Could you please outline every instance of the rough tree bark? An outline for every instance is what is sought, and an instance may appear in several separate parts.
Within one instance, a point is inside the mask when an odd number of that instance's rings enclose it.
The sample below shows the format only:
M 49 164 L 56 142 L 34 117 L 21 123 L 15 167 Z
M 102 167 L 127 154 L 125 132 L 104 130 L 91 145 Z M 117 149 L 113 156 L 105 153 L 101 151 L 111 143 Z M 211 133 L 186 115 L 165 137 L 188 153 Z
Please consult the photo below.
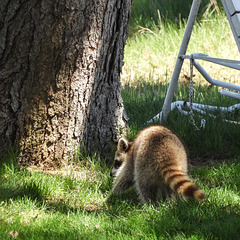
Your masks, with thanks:
M 96 151 L 105 156 L 111 151 L 111 147 L 115 139 L 119 138 L 121 130 L 125 127 L 123 115 L 123 105 L 120 93 L 121 88 L 120 75 L 123 63 L 123 51 L 128 32 L 128 24 L 132 0 L 43 0 L 2 0 L 0 7 L 0 153 L 4 152 L 11 142 L 18 145 L 20 152 L 20 161 L 22 165 L 35 164 L 42 165 L 46 164 L 57 165 L 74 156 L 81 143 L 84 143 L 86 149 L 91 152 Z

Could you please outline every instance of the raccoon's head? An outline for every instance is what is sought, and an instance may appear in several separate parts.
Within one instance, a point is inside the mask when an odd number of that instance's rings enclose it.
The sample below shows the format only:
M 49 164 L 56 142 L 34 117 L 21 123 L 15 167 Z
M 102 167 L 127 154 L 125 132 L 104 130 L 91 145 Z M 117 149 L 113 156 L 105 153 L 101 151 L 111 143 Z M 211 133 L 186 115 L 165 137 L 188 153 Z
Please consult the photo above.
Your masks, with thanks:
M 124 138 L 120 138 L 118 142 L 117 151 L 116 149 L 115 155 L 114 162 L 112 170 L 110 174 L 112 177 L 116 177 L 119 173 L 120 172 L 122 167 L 124 163 L 127 159 L 128 156 L 127 153 L 131 145 L 132 144 L 125 139 Z

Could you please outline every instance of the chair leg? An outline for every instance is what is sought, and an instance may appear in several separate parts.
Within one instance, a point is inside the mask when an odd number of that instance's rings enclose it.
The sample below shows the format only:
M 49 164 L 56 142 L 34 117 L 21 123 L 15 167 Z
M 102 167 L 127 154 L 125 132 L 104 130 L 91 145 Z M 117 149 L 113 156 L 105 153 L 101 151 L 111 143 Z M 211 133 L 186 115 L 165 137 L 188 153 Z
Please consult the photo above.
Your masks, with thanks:
M 187 54 L 186 53 L 188 45 L 191 35 L 192 31 L 198 12 L 201 1 L 202 0 L 193 0 L 193 1 L 188 19 L 183 38 L 179 52 L 177 59 L 172 77 L 170 83 L 164 103 L 161 114 L 160 115 L 160 123 L 166 122 L 169 114 L 174 93 L 175 92 L 179 77 L 183 62 L 183 59 L 179 56 Z

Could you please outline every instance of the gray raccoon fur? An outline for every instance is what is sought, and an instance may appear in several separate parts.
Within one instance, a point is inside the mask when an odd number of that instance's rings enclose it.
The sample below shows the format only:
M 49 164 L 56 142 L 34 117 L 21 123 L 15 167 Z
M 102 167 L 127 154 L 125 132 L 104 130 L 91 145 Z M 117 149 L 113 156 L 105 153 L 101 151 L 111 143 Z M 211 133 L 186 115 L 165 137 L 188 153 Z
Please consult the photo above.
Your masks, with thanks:
M 170 196 L 175 198 L 178 195 L 185 200 L 192 198 L 197 200 L 201 200 L 205 198 L 204 192 L 195 185 L 190 179 L 188 175 L 188 167 L 186 150 L 180 139 L 169 128 L 158 125 L 156 126 L 151 126 L 141 131 L 133 142 L 130 142 L 123 138 L 119 139 L 117 150 L 115 154 L 115 159 L 113 168 L 111 172 L 111 176 L 115 177 L 112 192 L 114 194 L 120 194 L 127 190 L 134 185 L 135 185 L 141 201 L 142 203 L 155 202 L 161 199 L 165 199 Z

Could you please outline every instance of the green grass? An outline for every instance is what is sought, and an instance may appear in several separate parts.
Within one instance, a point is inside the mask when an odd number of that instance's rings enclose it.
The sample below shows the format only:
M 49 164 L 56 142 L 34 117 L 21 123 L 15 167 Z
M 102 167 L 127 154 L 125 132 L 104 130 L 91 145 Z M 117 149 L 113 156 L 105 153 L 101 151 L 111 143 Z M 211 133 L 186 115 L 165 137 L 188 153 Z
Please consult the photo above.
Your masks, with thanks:
M 196 131 L 195 127 L 190 122 L 190 116 L 183 116 L 176 110 L 170 113 L 167 124 L 166 125 L 172 129 L 182 138 L 190 152 L 190 157 L 192 160 L 197 157 L 219 159 L 231 158 L 239 155 L 240 144 L 238 140 L 240 133 L 240 129 L 239 125 L 232 124 L 223 122 L 222 119 L 239 120 L 239 112 L 237 111 L 231 114 L 222 114 L 218 111 L 213 113 L 216 115 L 217 119 L 212 118 L 208 116 L 201 116 L 195 113 L 194 118 L 198 127 L 200 127 L 201 118 L 206 120 L 206 126 L 204 130 Z M 139 130 L 147 126 L 147 121 L 160 112 L 166 95 L 168 85 L 165 83 L 157 83 L 152 81 L 144 82 L 139 81 L 132 84 L 125 84 L 122 93 L 127 114 L 129 118 L 130 132 L 128 136 L 131 140 L 135 137 Z M 208 86 L 203 86 L 199 84 L 194 87 L 195 91 L 194 102 L 218 106 L 230 106 L 239 102 L 237 100 L 226 97 L 219 94 L 217 87 L 208 88 Z M 189 88 L 187 84 L 180 84 L 173 100 L 188 100 Z M 154 123 L 159 124 L 159 122 Z
M 192 0 L 160 0 L 162 1 L 156 0 L 135 0 L 133 3 L 131 18 L 130 26 L 133 28 L 137 28 L 139 25 L 150 28 L 160 24 L 159 20 L 165 22 L 167 21 L 176 22 L 180 19 L 184 19 L 188 17 L 192 2 Z M 204 14 L 209 3 L 209 0 L 202 0 L 200 7 L 199 14 L 200 19 L 203 14 Z M 220 1 L 218 1 L 219 7 L 221 7 Z M 208 15 L 213 9 L 212 7 L 208 13 Z
M 145 28 L 140 28 L 139 31 L 132 36 L 128 38 L 126 47 L 125 48 L 125 56 L 124 60 L 125 64 L 123 68 L 122 78 L 123 82 L 129 82 L 136 81 L 136 79 L 144 79 L 144 81 L 152 80 L 159 81 L 166 81 L 166 76 L 168 79 L 171 77 L 175 64 L 184 32 L 186 20 L 180 23 L 180 27 L 168 22 L 162 24 L 161 27 Z M 238 49 L 230 29 L 226 16 L 224 14 L 220 16 L 213 16 L 209 18 L 204 18 L 195 24 L 188 48 L 187 55 L 195 52 L 202 53 L 215 57 L 233 59 L 239 59 L 239 54 Z M 203 62 L 202 65 L 212 77 L 221 80 L 226 80 L 232 82 L 238 81 L 239 77 L 239 71 L 235 70 L 231 70 L 211 63 Z M 180 77 L 180 81 L 185 81 L 185 76 L 189 76 L 189 61 L 185 60 Z M 201 82 L 203 81 L 201 75 L 194 71 L 196 75 L 194 81 Z
M 185 28 L 185 21 L 183 20 L 178 26 L 168 22 L 164 22 L 161 26 L 156 26 L 151 29 L 143 29 L 129 38 L 126 45 L 123 71 L 122 78 L 123 86 L 122 95 L 129 120 L 130 129 L 129 138 L 134 138 L 140 129 L 146 126 L 146 122 L 161 111 L 168 87 L 173 71 Z M 192 159 L 197 157 L 218 159 L 228 158 L 239 156 L 240 145 L 238 139 L 240 132 L 239 126 L 225 123 L 220 119 L 226 118 L 233 120 L 239 120 L 239 112 L 237 111 L 231 114 L 223 114 L 216 112 L 217 119 L 213 119 L 207 116 L 200 116 L 195 113 L 195 121 L 199 127 L 202 118 L 206 119 L 206 127 L 204 131 L 195 131 L 195 128 L 189 123 L 190 117 L 181 116 L 176 110 L 170 114 L 167 125 L 177 133 L 184 141 L 189 151 Z M 231 32 L 226 16 L 223 14 L 219 16 L 213 15 L 207 18 L 202 18 L 195 25 L 189 45 L 187 54 L 195 52 L 204 53 L 216 57 L 232 59 L 239 59 L 239 53 Z M 221 95 L 218 92 L 220 88 L 210 86 L 194 68 L 194 102 L 219 106 L 230 106 L 239 102 L 238 101 Z M 215 64 L 204 62 L 200 62 L 206 70 L 214 79 L 222 80 L 227 82 L 239 84 L 240 71 L 235 70 L 231 70 Z M 173 100 L 189 100 L 189 61 L 185 60 L 180 75 L 178 87 Z
M 13 239 L 12 235 L 17 235 L 16 239 L 147 239 L 238 239 L 240 235 L 240 181 L 240 159 L 231 162 L 212 166 L 191 169 L 191 175 L 205 191 L 208 198 L 201 203 L 190 202 L 160 202 L 158 206 L 144 205 L 139 204 L 134 190 L 117 198 L 109 197 L 112 180 L 109 176 L 109 170 L 106 166 L 91 162 L 86 158 L 76 169 L 72 166 L 72 172 L 64 176 L 60 174 L 50 174 L 50 172 L 41 172 L 19 168 L 8 162 L 2 164 L 0 171 L 0 239 Z M 73 170 L 77 170 L 78 175 Z
M 189 117 L 184 117 L 175 111 L 170 114 L 167 125 L 180 135 L 189 150 L 192 167 L 189 174 L 206 193 L 207 199 L 200 203 L 191 201 L 159 202 L 159 206 L 144 205 L 140 204 L 134 189 L 118 197 L 110 196 L 112 182 L 109 166 L 105 165 L 104 160 L 94 157 L 80 156 L 78 164 L 70 164 L 64 169 L 46 170 L 35 168 L 29 168 L 23 169 L 18 166 L 14 152 L 10 151 L 8 156 L 0 161 L 0 239 L 103 239 L 190 239 L 195 240 L 204 239 L 240 239 L 240 165 L 239 144 L 240 129 L 238 125 L 232 125 L 221 122 L 223 117 L 239 120 L 239 112 L 225 116 L 216 111 L 217 119 L 206 117 L 206 127 L 204 131 L 196 131 L 189 121 Z M 175 25 L 166 20 L 161 24 L 157 23 L 158 19 L 146 19 L 146 14 L 144 18 L 149 23 L 139 28 L 140 20 L 135 18 L 135 26 L 142 32 L 134 32 L 128 40 L 125 53 L 125 64 L 122 77 L 123 85 L 122 95 L 129 120 L 130 131 L 128 137 L 132 139 L 145 126 L 147 121 L 161 111 L 164 100 L 184 30 L 184 20 Z M 233 59 L 237 58 L 235 44 L 225 17 L 214 17 L 206 19 L 202 18 L 195 27 L 189 47 L 189 52 L 202 52 L 213 56 L 224 57 Z M 202 103 L 223 106 L 230 106 L 238 101 L 219 95 L 216 87 L 209 88 L 197 73 L 194 86 L 195 92 L 194 101 Z M 144 4 L 142 9 L 152 6 L 147 14 L 160 8 L 162 17 L 169 19 L 176 15 L 177 4 L 183 4 L 182 0 L 174 5 L 174 1 L 150 1 L 149 5 L 145 5 L 147 1 L 135 0 L 134 4 Z M 186 79 L 189 75 L 189 67 L 187 61 L 181 74 L 180 81 L 174 100 L 187 100 L 189 92 L 188 84 Z M 237 73 L 208 64 L 204 64 L 214 77 L 232 82 L 238 79 Z M 159 3 L 168 5 L 169 12 L 164 15 L 164 6 L 159 7 Z M 196 124 L 200 124 L 201 116 L 195 115 Z

